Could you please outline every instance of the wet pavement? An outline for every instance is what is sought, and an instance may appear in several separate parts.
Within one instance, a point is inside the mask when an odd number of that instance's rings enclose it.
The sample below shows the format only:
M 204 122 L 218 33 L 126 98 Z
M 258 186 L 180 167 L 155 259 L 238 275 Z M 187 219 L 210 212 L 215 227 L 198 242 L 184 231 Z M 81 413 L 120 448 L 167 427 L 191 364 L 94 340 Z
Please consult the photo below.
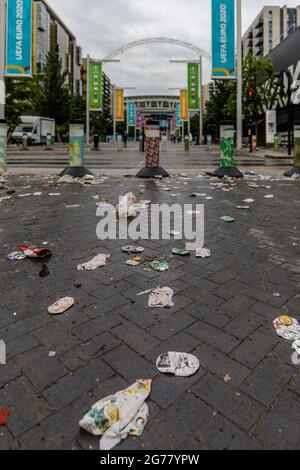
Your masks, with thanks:
M 17 191 L 11 200 L 0 201 L 0 278 L 1 288 L 0 311 L 0 339 L 5 341 L 7 349 L 7 365 L 0 365 L 0 407 L 10 407 L 11 413 L 7 426 L 0 427 L 0 449 L 99 449 L 99 439 L 80 431 L 78 422 L 96 401 L 126 387 L 140 378 L 153 380 L 149 403 L 150 419 L 141 438 L 129 438 L 116 449 L 186 450 L 207 449 L 300 449 L 300 365 L 293 365 L 291 345 L 278 337 L 272 326 L 273 320 L 281 314 L 289 314 L 300 320 L 300 180 L 257 180 L 258 189 L 247 186 L 252 179 L 237 182 L 232 192 L 225 192 L 204 178 L 173 178 L 164 183 L 180 196 L 173 198 L 153 181 L 144 182 L 135 178 L 107 179 L 100 185 L 81 187 L 77 184 L 51 188 L 47 178 L 13 177 L 8 181 Z M 138 243 L 145 248 L 144 256 L 166 256 L 170 266 L 169 272 L 158 273 L 144 266 L 132 267 L 125 265 L 128 256 L 120 251 L 125 241 L 101 241 L 97 239 L 96 194 L 116 205 L 119 195 L 130 191 L 155 203 L 205 204 L 205 246 L 213 253 L 210 259 L 171 256 L 173 246 L 184 246 L 184 242 L 144 240 Z M 195 376 L 186 379 L 161 376 L 155 366 L 157 356 L 166 351 L 190 352 L 198 357 L 201 367 Z M 39 275 L 43 262 L 38 260 L 8 261 L 7 254 L 16 250 L 18 244 L 43 246 L 45 241 L 54 254 L 47 263 L 51 274 L 42 280 Z M 141 291 L 167 285 L 175 291 L 172 309 L 149 309 L 147 295 L 137 296 Z M 76 267 L 100 253 L 112 254 L 107 266 L 92 272 L 78 272 Z M 75 297 L 75 306 L 61 316 L 49 317 L 47 307 L 63 296 Z M 248 198 L 255 199 L 247 212 L 235 208 Z M 213 200 L 190 199 L 192 192 L 208 194 Z M 219 219 L 223 216 L 232 216 L 236 221 L 228 225 Z M 5 190 L 0 190 L 0 198 L 6 196 Z M 271 199 L 264 198 L 270 194 L 275 196 Z

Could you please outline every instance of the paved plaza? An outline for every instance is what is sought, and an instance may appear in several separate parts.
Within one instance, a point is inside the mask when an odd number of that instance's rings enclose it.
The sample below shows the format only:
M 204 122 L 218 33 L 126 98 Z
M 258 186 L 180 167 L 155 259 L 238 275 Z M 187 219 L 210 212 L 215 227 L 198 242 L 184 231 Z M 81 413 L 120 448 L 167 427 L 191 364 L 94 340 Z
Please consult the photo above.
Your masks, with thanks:
M 0 449 L 99 449 L 99 439 L 79 430 L 78 422 L 95 402 L 134 383 L 138 379 L 153 379 L 149 404 L 150 418 L 141 438 L 130 437 L 115 450 L 286 449 L 300 449 L 300 365 L 293 364 L 291 344 L 279 338 L 272 325 L 273 320 L 284 313 L 300 319 L 300 191 L 299 180 L 279 179 L 280 169 L 272 179 L 248 178 L 233 183 L 231 193 L 213 184 L 217 182 L 195 172 L 193 177 L 173 177 L 158 185 L 156 181 L 109 177 L 100 184 L 82 187 L 78 184 L 56 187 L 44 176 L 10 176 L 7 184 L 17 192 L 0 203 L 0 237 L 1 243 L 0 272 L 1 293 L 0 306 L 0 340 L 6 341 L 8 365 L 0 366 L 0 406 L 12 410 L 7 425 L 0 427 Z M 96 195 L 113 204 L 118 204 L 118 196 L 131 192 L 154 203 L 205 204 L 205 246 L 211 250 L 211 259 L 197 259 L 194 253 L 187 257 L 172 256 L 174 246 L 184 247 L 184 242 L 143 240 L 138 243 L 145 248 L 144 256 L 165 256 L 171 266 L 169 272 L 157 273 L 144 265 L 133 267 L 125 265 L 128 255 L 121 252 L 124 241 L 99 241 L 96 235 Z M 180 351 L 194 354 L 200 360 L 200 370 L 191 378 L 178 378 L 161 375 L 155 366 L 158 355 L 168 351 Z M 17 250 L 17 244 L 42 245 L 46 241 L 54 256 L 47 263 L 51 274 L 43 280 L 39 275 L 42 262 L 37 260 L 9 261 L 6 255 Z M 148 295 L 136 295 L 159 286 L 167 286 L 175 290 L 174 305 L 171 309 L 152 309 L 148 307 Z M 46 307 L 65 295 L 75 298 L 75 306 L 61 316 L 49 317 Z M 100 253 L 109 253 L 111 258 L 106 266 L 92 272 L 78 272 L 76 267 Z M 249 198 L 255 200 L 248 211 L 235 208 Z M 193 192 L 206 194 L 213 199 L 191 198 Z M 221 216 L 232 216 L 236 222 L 226 225 Z M 163 191 L 167 185 L 173 192 Z M 3 188 L 0 198 L 7 195 Z M 251 182 L 260 187 L 248 187 Z

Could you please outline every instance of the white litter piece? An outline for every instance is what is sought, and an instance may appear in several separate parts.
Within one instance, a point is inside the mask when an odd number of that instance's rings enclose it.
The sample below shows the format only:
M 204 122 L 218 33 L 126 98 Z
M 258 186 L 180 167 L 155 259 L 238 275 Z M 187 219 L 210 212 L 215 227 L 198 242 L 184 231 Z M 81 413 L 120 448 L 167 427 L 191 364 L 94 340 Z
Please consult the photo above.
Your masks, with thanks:
M 173 300 L 174 292 L 171 288 L 167 287 L 163 287 L 163 288 L 158 287 L 158 288 L 152 291 L 149 297 L 149 299 L 148 304 L 150 308 L 170 308 L 174 306 Z
M 49 193 L 48 195 L 52 197 L 57 197 L 62 195 L 59 193 Z
M 201 258 L 203 259 L 211 257 L 211 251 L 209 249 L 201 248 L 196 250 L 196 256 L 197 258 Z
M 267 199 L 272 199 L 276 196 L 270 194 L 270 195 L 263 196 Z
M 26 198 L 32 196 L 32 193 L 28 193 L 26 194 L 18 194 L 17 197 L 22 198 Z
M 106 254 L 100 254 L 96 256 L 93 259 L 88 262 L 77 266 L 78 271 L 84 271 L 82 270 L 92 271 L 97 269 L 97 268 L 106 266 L 107 260 L 110 259 L 111 256 Z
M 50 351 L 48 355 L 49 358 L 54 358 L 56 356 L 56 352 L 52 351 Z
M 133 193 L 129 193 L 123 197 L 120 202 L 117 206 L 116 209 L 118 217 L 121 218 L 135 217 L 136 215 L 136 211 L 134 206 L 136 205 L 137 201 L 136 197 Z
M 107 451 L 111 450 L 129 435 L 137 436 L 141 436 L 145 427 L 149 416 L 149 412 L 147 404 L 145 403 L 151 392 L 152 380 L 140 380 L 128 388 L 115 394 L 101 400 L 95 404 L 92 408 L 78 424 L 81 428 L 95 436 L 102 436 L 100 443 L 100 450 Z
M 300 339 L 300 326 L 297 320 L 291 317 L 287 316 L 282 316 L 273 321 L 273 325 L 279 337 L 289 341 L 295 341 Z
M 74 184 L 75 182 L 74 178 L 72 176 L 68 175 L 65 175 L 58 179 L 57 184 Z
M 12 196 L 6 196 L 1 198 L 0 199 L 0 203 L 7 200 L 11 200 L 12 198 Z
M 255 200 L 251 199 L 245 199 L 243 202 L 247 204 L 250 204 L 255 202 Z
M 42 192 L 37 192 L 33 193 L 33 196 L 37 197 L 42 196 Z
M 83 207 L 79 204 L 75 205 L 66 205 L 65 208 L 68 209 L 78 208 Z
M 292 348 L 300 357 L 300 341 L 299 339 L 295 341 L 294 342 L 292 346 Z
M 178 377 L 189 377 L 195 374 L 199 370 L 200 366 L 199 360 L 194 356 L 189 354 L 176 352 L 168 352 L 160 355 L 157 361 L 156 366 L 159 371 L 164 374 L 172 374 Z

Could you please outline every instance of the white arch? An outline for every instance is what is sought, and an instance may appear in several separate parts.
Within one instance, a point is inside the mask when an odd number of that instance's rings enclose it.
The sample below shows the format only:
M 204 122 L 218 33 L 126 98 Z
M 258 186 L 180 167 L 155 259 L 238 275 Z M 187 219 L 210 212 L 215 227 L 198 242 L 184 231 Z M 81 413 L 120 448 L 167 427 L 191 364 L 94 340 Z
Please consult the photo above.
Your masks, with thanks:
M 212 59 L 210 55 L 197 46 L 187 42 L 172 38 L 162 37 L 154 37 L 152 38 L 148 38 L 135 41 L 121 47 L 110 54 L 104 60 L 113 59 L 119 55 L 130 49 L 150 44 L 169 44 L 179 46 L 193 51 L 199 56 L 205 57 L 207 60 L 211 61 Z

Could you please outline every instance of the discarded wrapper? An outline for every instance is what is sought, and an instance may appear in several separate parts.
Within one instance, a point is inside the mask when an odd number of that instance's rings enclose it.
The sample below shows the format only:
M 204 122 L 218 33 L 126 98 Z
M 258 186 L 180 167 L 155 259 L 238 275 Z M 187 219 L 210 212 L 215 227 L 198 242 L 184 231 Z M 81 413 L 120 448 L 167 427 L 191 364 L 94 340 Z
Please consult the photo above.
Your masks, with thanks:
M 195 374 L 199 370 L 200 366 L 199 360 L 195 356 L 185 353 L 171 352 L 160 355 L 157 361 L 156 366 L 159 371 L 164 374 L 172 374 L 178 377 L 189 377 Z
M 116 208 L 117 214 L 119 218 L 125 218 L 132 217 L 136 216 L 136 211 L 134 206 L 136 205 L 137 201 L 136 196 L 132 193 L 128 193 L 122 198 L 120 202 L 117 206 Z
M 173 300 L 174 292 L 171 288 L 167 287 L 160 288 L 160 287 L 150 292 L 148 304 L 150 308 L 170 308 L 174 306 Z
M 122 252 L 127 253 L 135 254 L 136 253 L 141 253 L 145 251 L 146 250 L 142 247 L 137 246 L 133 245 L 127 245 L 129 246 L 125 246 L 122 248 Z
M 86 270 L 88 271 L 92 271 L 97 269 L 97 268 L 106 266 L 107 261 L 111 256 L 107 254 L 100 254 L 96 256 L 93 259 L 88 262 L 77 266 L 77 270 L 80 271 Z
M 182 248 L 174 248 L 173 250 L 172 248 L 172 253 L 179 256 L 189 256 L 190 254 L 190 252 Z
M 150 263 L 150 267 L 154 270 L 160 272 L 168 271 L 169 269 L 169 265 L 167 261 L 160 261 L 156 260 Z
M 9 417 L 11 413 L 11 412 L 9 408 L 3 408 L 1 409 L 0 410 L 0 426 L 3 426 L 7 424 Z
M 235 219 L 231 217 L 227 216 L 223 216 L 222 218 L 221 216 L 221 220 L 227 223 L 231 223 L 235 222 Z
M 133 266 L 135 267 L 141 265 L 143 261 L 143 259 L 139 257 L 134 257 L 133 259 L 127 260 L 125 264 L 129 266 Z
M 241 206 L 236 206 L 236 209 L 241 210 L 249 210 L 250 208 L 250 206 L 246 205 L 239 205 Z
M 292 348 L 300 357 L 300 339 L 299 339 L 295 341 L 294 342 L 292 346 Z
M 69 297 L 65 297 L 65 298 L 60 299 L 57 301 L 52 305 L 48 307 L 48 313 L 51 315 L 58 315 L 63 313 L 69 309 L 74 305 L 75 301 L 73 298 Z
M 151 392 L 151 380 L 140 380 L 126 389 L 99 401 L 92 408 L 84 417 L 80 422 L 79 426 L 86 431 L 96 436 L 102 436 L 100 443 L 100 450 L 111 450 L 129 435 L 137 436 L 141 436 L 149 416 L 149 412 L 147 404 L 145 403 Z
M 34 249 L 36 248 L 31 248 L 25 245 L 20 245 L 19 247 L 21 251 L 25 254 L 26 257 L 31 258 L 38 258 L 42 259 L 44 258 L 51 257 L 52 255 L 51 251 L 47 248 L 40 248 Z
M 300 326 L 297 320 L 291 317 L 287 316 L 282 316 L 273 321 L 273 325 L 279 337 L 289 341 L 293 341 L 300 340 Z
M 13 261 L 18 261 L 26 259 L 26 255 L 22 252 L 14 252 L 12 253 L 11 253 L 7 256 L 8 260 Z
M 203 259 L 211 257 L 211 251 L 209 249 L 201 248 L 196 250 L 196 256 L 197 258 L 201 258 Z

